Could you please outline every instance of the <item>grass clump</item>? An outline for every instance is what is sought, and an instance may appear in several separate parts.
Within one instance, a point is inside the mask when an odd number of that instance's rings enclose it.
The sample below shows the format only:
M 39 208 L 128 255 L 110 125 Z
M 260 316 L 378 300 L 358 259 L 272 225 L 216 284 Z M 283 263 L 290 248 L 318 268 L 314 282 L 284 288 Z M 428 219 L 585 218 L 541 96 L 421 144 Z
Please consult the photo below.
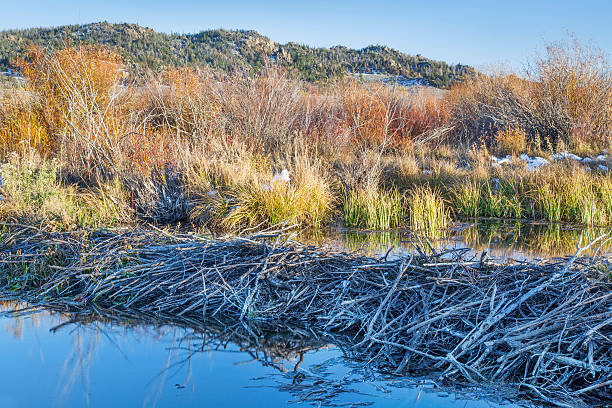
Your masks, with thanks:
M 456 181 L 454 185 L 449 188 L 448 194 L 452 203 L 458 214 L 469 217 L 521 218 L 524 214 L 523 192 L 520 180 L 510 179 L 490 178 L 484 179 L 473 176 L 464 181 Z
M 527 135 L 524 129 L 517 127 L 502 129 L 498 130 L 495 136 L 495 139 L 497 143 L 497 150 L 501 153 L 508 153 L 514 155 L 518 155 L 525 152 L 527 149 Z
M 1 189 L 0 215 L 4 219 L 32 219 L 50 222 L 55 228 L 64 229 L 70 229 L 74 227 L 102 227 L 111 226 L 130 221 L 131 215 L 124 189 L 117 180 L 102 183 L 96 188 L 85 191 L 79 191 L 75 185 L 63 185 L 60 180 L 59 171 L 59 165 L 53 161 L 46 161 L 31 155 L 28 160 L 18 156 L 14 157 L 0 169 Z
M 278 179 L 278 174 L 273 176 L 253 175 L 250 180 L 229 186 L 225 195 L 220 196 L 217 202 L 216 216 L 223 227 L 232 230 L 260 225 L 269 226 L 285 223 L 319 227 L 330 217 L 333 206 L 334 198 L 329 181 L 316 163 L 309 162 L 306 158 L 302 157 L 294 160 L 290 165 L 291 171 L 284 169 L 289 179 Z
M 225 212 L 221 217 L 221 222 L 226 229 L 235 230 L 241 227 L 264 226 L 270 226 L 283 223 L 306 225 L 320 227 L 329 213 L 331 207 L 329 193 L 319 186 L 301 186 L 296 188 L 289 185 L 274 184 L 269 189 L 255 183 L 238 188 L 233 199 L 224 199 L 220 206 L 221 212 Z
M 359 227 L 377 229 L 387 229 L 400 226 L 403 224 L 405 217 L 402 197 L 397 190 L 386 191 L 369 188 L 360 190 L 350 190 L 345 194 L 342 204 L 345 225 L 348 227 Z
M 443 200 L 437 192 L 428 187 L 421 187 L 412 191 L 409 202 L 410 214 L 410 227 L 418 231 L 424 232 L 428 235 L 434 234 L 446 228 L 450 222 L 450 216 Z

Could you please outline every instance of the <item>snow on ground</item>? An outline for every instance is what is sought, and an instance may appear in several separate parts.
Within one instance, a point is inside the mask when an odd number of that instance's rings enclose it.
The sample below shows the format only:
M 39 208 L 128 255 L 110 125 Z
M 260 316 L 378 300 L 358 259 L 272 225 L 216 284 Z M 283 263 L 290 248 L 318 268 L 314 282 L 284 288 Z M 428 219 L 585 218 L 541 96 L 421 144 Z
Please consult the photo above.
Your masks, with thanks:
M 286 168 L 284 169 L 283 169 L 281 173 L 278 173 L 273 176 L 270 182 L 272 184 L 278 182 L 290 182 L 290 177 L 289 172 Z
M 512 156 L 510 155 L 508 155 L 504 158 L 497 158 L 496 156 L 492 155 L 490 157 L 493 165 L 500 165 L 509 164 L 512 158 Z
M 552 161 L 571 160 L 587 165 L 604 162 L 607 160 L 607 155 L 603 154 L 596 156 L 594 159 L 587 156 L 583 158 L 580 156 L 567 152 L 558 153 L 551 155 Z M 542 157 L 531 157 L 525 153 L 518 156 L 518 159 L 526 163 L 528 171 L 534 171 L 543 166 L 550 164 L 550 161 Z M 510 154 L 503 158 L 499 158 L 491 154 L 490 159 L 493 166 L 500 166 L 511 163 L 514 158 Z M 598 164 L 598 170 L 607 172 L 609 170 L 607 166 L 602 164 Z
M 290 181 L 290 176 L 289 172 L 285 167 L 280 173 L 274 174 L 269 183 L 267 183 L 263 186 L 263 190 L 266 191 L 270 191 L 272 185 L 280 182 L 285 183 L 289 183 Z
M 553 154 L 551 158 L 555 161 L 558 161 L 562 160 L 567 159 L 578 161 L 582 161 L 583 160 L 581 157 L 566 151 L 565 152 Z
M 526 162 L 527 166 L 527 170 L 532 171 L 534 171 L 541 167 L 549 164 L 549 161 L 541 157 L 536 157 L 532 158 L 526 154 L 522 154 L 518 157 L 522 160 Z

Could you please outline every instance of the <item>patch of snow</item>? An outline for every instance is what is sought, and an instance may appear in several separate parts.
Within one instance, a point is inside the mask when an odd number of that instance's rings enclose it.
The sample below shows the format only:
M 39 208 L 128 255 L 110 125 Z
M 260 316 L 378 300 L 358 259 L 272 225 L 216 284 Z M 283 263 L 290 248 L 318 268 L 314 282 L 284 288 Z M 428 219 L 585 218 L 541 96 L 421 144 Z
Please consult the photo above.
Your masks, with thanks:
M 219 196 L 218 195 L 218 191 L 216 190 L 211 190 L 207 192 L 207 195 L 212 198 Z
M 281 182 L 286 182 L 286 183 L 290 182 L 290 177 L 289 172 L 286 168 L 284 169 L 283 169 L 281 173 L 278 173 L 273 176 L 270 182 L 272 185 L 272 183 Z
M 589 157 L 586 157 L 582 159 L 582 163 L 588 164 L 594 162 L 594 160 Z
M 597 161 L 606 161 L 606 155 L 602 154 L 603 155 L 599 155 L 594 159 Z
M 532 158 L 530 157 L 526 154 L 522 154 L 518 157 L 527 163 L 527 170 L 532 171 L 534 171 L 541 167 L 546 165 L 549 164 L 549 161 L 541 157 L 536 157 Z
M 499 159 L 497 163 L 501 165 L 505 164 L 509 164 L 512 158 L 512 156 L 511 155 L 507 155 L 505 158 L 501 159 Z
M 599 164 L 601 165 L 598 165 L 598 169 L 601 171 L 607 172 L 609 170 L 607 166 L 603 165 Z
M 272 183 L 273 184 L 275 184 L 281 182 L 285 183 L 289 183 L 290 181 L 290 176 L 289 172 L 286 168 L 281 171 L 281 172 L 274 175 L 271 179 L 269 183 L 267 183 L 262 187 L 263 191 L 270 191 Z
M 568 159 L 577 161 L 581 161 L 583 160 L 581 157 L 566 151 L 561 153 L 557 153 L 552 156 L 553 160 L 557 161 L 565 159 Z
M 491 161 L 494 166 L 496 165 L 500 165 L 509 164 L 512 158 L 512 156 L 510 155 L 508 155 L 504 158 L 497 158 L 496 156 L 492 155 L 491 154 L 490 159 Z
M 426 174 L 431 174 L 432 173 L 431 170 L 424 170 L 423 173 Z

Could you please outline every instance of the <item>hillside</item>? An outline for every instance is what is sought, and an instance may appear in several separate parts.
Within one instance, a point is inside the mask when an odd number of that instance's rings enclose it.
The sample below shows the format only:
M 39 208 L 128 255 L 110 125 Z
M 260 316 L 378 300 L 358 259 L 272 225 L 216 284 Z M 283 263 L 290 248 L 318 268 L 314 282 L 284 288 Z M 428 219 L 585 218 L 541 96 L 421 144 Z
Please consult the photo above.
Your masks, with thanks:
M 207 65 L 225 71 L 235 67 L 259 69 L 269 61 L 297 70 L 302 78 L 312 81 L 347 73 L 373 73 L 422 79 L 426 83 L 439 87 L 448 87 L 451 81 L 460 79 L 474 70 L 466 65 L 449 65 L 445 62 L 430 60 L 419 55 L 411 56 L 384 46 L 371 46 L 358 50 L 340 46 L 329 48 L 315 48 L 295 43 L 279 44 L 254 31 L 209 30 L 194 34 L 166 34 L 133 24 L 114 24 L 103 22 L 83 25 L 73 25 L 50 28 L 35 28 L 20 30 L 0 31 L 0 71 L 9 69 L 11 61 L 23 54 L 24 48 L 33 43 L 47 47 L 62 47 L 68 39 L 73 42 L 96 43 L 109 47 L 120 54 L 134 68 L 152 68 Z

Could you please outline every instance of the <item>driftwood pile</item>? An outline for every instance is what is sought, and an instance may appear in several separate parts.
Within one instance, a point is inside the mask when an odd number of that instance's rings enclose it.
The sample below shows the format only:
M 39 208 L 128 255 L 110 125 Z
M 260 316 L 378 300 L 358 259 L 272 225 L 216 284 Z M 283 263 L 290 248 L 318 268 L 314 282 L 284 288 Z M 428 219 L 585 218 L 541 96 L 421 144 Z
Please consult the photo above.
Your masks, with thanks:
M 606 259 L 581 258 L 578 253 L 570 259 L 500 264 L 485 259 L 466 259 L 465 250 L 429 255 L 424 253 L 390 261 L 314 247 L 280 239 L 280 235 L 266 234 L 244 238 L 206 239 L 192 235 L 168 235 L 138 231 L 124 232 L 102 231 L 86 235 L 25 231 L 4 234 L 0 241 L 0 274 L 4 287 L 36 301 L 62 300 L 81 306 L 95 305 L 116 310 L 129 309 L 145 313 L 193 319 L 217 318 L 296 325 L 316 333 L 340 334 L 351 343 L 348 354 L 386 372 L 429 374 L 442 381 L 481 384 L 510 384 L 523 396 L 561 406 L 606 406 L 612 399 L 612 298 L 611 267 Z

